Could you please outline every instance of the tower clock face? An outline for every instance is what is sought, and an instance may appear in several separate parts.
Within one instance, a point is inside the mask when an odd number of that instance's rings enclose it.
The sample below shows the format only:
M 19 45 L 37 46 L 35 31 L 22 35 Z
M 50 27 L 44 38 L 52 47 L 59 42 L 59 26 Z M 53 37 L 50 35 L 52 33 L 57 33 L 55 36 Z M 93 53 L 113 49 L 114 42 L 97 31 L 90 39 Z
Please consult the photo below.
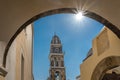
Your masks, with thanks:
M 59 52 L 59 48 L 55 48 L 55 52 L 58 53 Z

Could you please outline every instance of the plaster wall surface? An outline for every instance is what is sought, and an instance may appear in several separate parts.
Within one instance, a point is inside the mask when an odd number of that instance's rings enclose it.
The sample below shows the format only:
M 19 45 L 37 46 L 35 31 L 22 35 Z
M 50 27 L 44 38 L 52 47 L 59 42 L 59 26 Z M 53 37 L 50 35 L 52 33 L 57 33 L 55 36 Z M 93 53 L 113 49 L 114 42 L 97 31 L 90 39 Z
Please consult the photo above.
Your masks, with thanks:
M 12 44 L 10 48 L 8 53 L 9 55 L 7 57 L 7 64 L 6 68 L 8 73 L 6 76 L 6 79 L 4 80 L 23 80 L 21 79 L 28 80 L 33 80 L 32 67 L 32 56 L 33 58 L 32 51 L 32 42 L 33 40 L 32 35 L 33 37 L 32 32 L 32 25 L 28 25 L 30 26 L 26 26 L 28 27 L 24 29 L 17 37 Z M 23 61 L 22 63 L 22 56 L 24 60 Z M 23 65 L 23 69 L 22 67 Z
M 22 63 L 21 62 L 22 56 L 24 59 L 24 74 L 23 72 L 24 76 L 24 80 L 32 80 L 33 79 L 32 70 L 32 56 L 33 58 L 32 51 L 32 39 L 33 41 L 32 36 L 32 27 L 30 24 L 28 27 L 24 29 L 16 39 L 17 43 L 18 43 L 16 47 L 16 53 L 17 51 L 16 58 L 16 80 L 21 80 L 21 76 L 22 76 L 21 72 L 22 74 L 21 70 L 22 72 L 21 67 Z

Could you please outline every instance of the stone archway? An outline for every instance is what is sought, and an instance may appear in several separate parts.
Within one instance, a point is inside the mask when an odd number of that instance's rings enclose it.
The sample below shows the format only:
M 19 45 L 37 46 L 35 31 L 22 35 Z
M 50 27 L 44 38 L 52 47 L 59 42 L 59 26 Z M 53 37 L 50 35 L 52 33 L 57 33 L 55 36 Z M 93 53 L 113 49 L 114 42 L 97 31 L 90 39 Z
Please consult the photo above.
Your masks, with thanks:
M 102 80 L 103 76 L 104 76 L 106 71 L 118 66 L 120 66 L 120 56 L 109 56 L 111 57 L 107 57 L 102 60 L 103 61 L 100 61 L 96 67 L 93 72 L 90 80 Z
M 20 27 L 12 37 L 8 43 L 5 50 L 3 58 L 3 67 L 6 67 L 6 60 L 8 52 L 9 49 L 12 43 L 17 36 L 25 27 L 33 22 L 38 19 L 46 16 L 55 14 L 64 13 L 71 13 L 76 14 L 74 13 L 78 10 L 75 8 L 59 8 L 61 9 L 56 9 L 44 12 L 37 15 L 33 17 L 26 22 L 21 26 Z M 103 24 L 109 28 L 111 30 L 120 38 L 120 30 L 114 25 L 104 18 L 97 14 L 89 11 L 85 11 L 86 14 L 83 16 L 86 16 L 98 21 L 99 22 Z

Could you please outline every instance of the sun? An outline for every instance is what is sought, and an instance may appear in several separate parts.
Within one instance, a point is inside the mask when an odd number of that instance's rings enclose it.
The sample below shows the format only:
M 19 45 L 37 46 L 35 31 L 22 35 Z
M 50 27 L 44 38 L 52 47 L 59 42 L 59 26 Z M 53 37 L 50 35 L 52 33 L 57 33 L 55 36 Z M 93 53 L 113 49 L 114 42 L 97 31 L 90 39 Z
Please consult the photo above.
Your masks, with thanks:
M 75 16 L 77 20 L 81 20 L 83 17 L 83 13 L 81 12 L 77 12 L 79 13 L 75 14 Z

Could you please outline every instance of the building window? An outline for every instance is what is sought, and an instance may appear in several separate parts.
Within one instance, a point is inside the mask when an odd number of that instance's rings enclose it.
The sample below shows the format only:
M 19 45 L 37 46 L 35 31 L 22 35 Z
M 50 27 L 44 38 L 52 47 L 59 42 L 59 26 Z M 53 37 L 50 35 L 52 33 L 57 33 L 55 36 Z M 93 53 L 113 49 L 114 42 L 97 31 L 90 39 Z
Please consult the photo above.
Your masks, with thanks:
M 24 58 L 22 54 L 21 59 L 21 80 L 24 80 Z

